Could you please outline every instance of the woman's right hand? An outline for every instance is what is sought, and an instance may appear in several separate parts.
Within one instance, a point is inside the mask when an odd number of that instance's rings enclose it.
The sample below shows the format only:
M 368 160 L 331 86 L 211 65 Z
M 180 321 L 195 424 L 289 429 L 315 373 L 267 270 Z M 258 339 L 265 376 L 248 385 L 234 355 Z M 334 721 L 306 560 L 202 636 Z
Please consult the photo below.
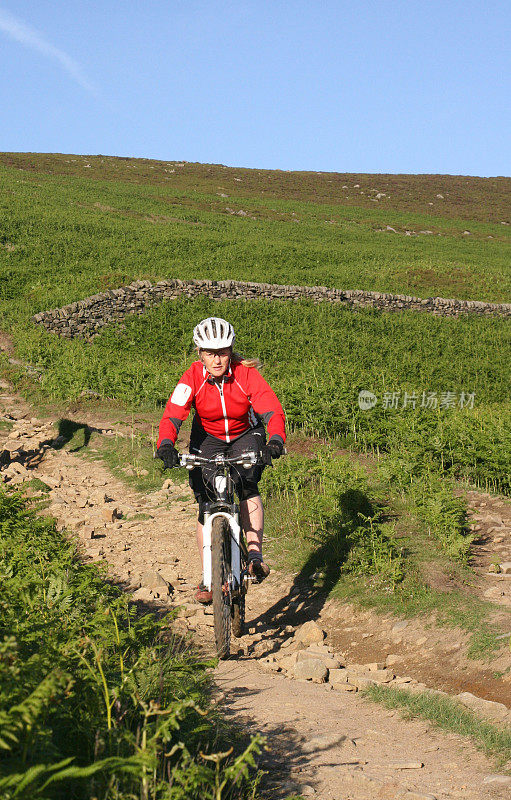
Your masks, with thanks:
M 179 465 L 179 453 L 173 445 L 169 443 L 165 443 L 158 448 L 156 452 L 156 457 L 162 460 L 165 469 L 170 469 Z

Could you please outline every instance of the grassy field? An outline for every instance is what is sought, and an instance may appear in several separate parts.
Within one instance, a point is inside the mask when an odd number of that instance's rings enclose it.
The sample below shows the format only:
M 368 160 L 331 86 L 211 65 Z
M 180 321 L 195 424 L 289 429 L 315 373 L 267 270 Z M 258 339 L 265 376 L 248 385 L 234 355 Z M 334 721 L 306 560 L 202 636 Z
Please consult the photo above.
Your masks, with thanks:
M 165 187 L 166 192 L 196 192 L 222 197 L 254 198 L 281 199 L 286 198 L 307 203 L 372 208 L 377 194 L 384 195 L 375 200 L 390 211 L 421 212 L 451 218 L 510 223 L 511 178 L 507 177 L 484 178 L 446 175 L 398 175 L 310 172 L 233 168 L 222 165 L 114 157 L 24 153 L 1 153 L 0 163 L 28 173 L 42 174 L 75 179 L 80 175 L 89 179 L 145 185 L 152 187 Z
M 14 328 L 18 355 L 42 371 L 40 384 L 30 394 L 59 401 L 75 400 L 86 390 L 101 401 L 120 401 L 128 408 L 150 411 L 156 424 L 171 389 L 191 361 L 189 339 L 195 321 L 215 312 L 230 319 L 238 332 L 240 347 L 247 354 L 260 356 L 265 364 L 264 374 L 283 402 L 291 428 L 338 440 L 353 447 L 391 453 L 401 458 L 411 476 L 432 469 L 458 477 L 466 476 L 476 484 L 505 493 L 510 492 L 511 434 L 507 365 L 510 353 L 510 325 L 503 319 L 448 319 L 410 312 L 397 315 L 365 310 L 354 313 L 349 309 L 326 305 L 230 301 L 215 303 L 204 298 L 191 301 L 174 301 L 105 330 L 92 344 L 61 340 L 26 322 Z M 359 409 L 358 393 L 365 388 L 378 397 L 378 404 L 371 410 Z M 438 408 L 428 408 L 426 400 L 434 392 Z M 394 392 L 398 400 L 396 409 L 389 402 Z
M 85 391 L 109 401 L 158 412 L 176 379 L 189 362 L 189 333 L 197 319 L 212 313 L 224 314 L 236 324 L 241 349 L 262 356 L 266 375 L 281 396 L 292 428 L 343 440 L 358 447 L 395 453 L 408 460 L 412 472 L 434 467 L 487 488 L 509 493 L 511 448 L 508 363 L 511 355 L 510 322 L 500 319 L 447 319 L 409 312 L 398 315 L 306 304 L 175 302 L 106 332 L 93 344 L 60 341 L 30 323 L 32 314 L 138 278 L 187 277 L 235 278 L 501 300 L 511 300 L 510 229 L 504 216 L 511 180 L 419 176 L 341 176 L 237 170 L 217 166 L 178 164 L 119 159 L 5 154 L 0 157 L 2 227 L 0 237 L 0 326 L 11 334 L 19 356 L 43 370 L 38 394 L 48 400 L 75 401 Z M 360 411 L 356 398 L 362 388 L 376 393 L 380 403 L 370 411 Z M 439 409 L 423 408 L 427 394 L 436 392 Z M 372 187 L 384 195 L 377 202 L 368 199 Z M 400 408 L 383 407 L 394 394 Z M 408 237 L 405 232 L 433 231 Z

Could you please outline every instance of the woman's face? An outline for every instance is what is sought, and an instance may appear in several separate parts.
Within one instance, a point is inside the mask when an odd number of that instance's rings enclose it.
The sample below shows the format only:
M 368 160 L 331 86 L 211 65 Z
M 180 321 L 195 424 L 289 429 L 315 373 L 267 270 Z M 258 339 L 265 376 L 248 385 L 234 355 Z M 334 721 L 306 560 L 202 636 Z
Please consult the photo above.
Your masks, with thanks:
M 231 348 L 222 348 L 224 349 L 215 350 L 201 349 L 199 352 L 199 356 L 207 371 L 215 378 L 221 377 L 227 372 L 231 353 Z

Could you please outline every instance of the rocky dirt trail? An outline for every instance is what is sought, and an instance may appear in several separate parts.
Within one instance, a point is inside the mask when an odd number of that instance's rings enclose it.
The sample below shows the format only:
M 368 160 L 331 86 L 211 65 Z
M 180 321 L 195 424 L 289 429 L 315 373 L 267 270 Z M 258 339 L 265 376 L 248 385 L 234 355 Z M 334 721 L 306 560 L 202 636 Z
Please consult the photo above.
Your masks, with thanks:
M 392 618 L 387 619 L 321 598 L 314 589 L 296 576 L 275 572 L 260 586 L 252 587 L 247 598 L 247 635 L 233 643 L 233 658 L 220 664 L 215 671 L 217 699 L 226 713 L 245 729 L 266 733 L 270 747 L 262 765 L 268 772 L 263 789 L 268 798 L 283 798 L 294 792 L 324 800 L 463 798 L 473 800 L 510 797 L 511 776 L 495 773 L 494 764 L 460 736 L 440 733 L 425 721 L 404 721 L 399 714 L 364 700 L 357 691 L 374 683 L 402 686 L 417 691 L 427 688 L 465 693 L 459 699 L 502 725 L 511 724 L 510 704 L 484 701 L 491 690 L 486 682 L 478 697 L 466 691 L 470 681 L 459 677 L 455 689 L 436 683 L 434 671 L 408 670 L 426 651 L 429 664 L 443 655 L 445 676 L 455 637 Z M 29 406 L 3 385 L 0 406 L 3 420 L 11 424 L 0 429 L 2 477 L 7 486 L 28 485 L 36 477 L 49 487 L 49 509 L 61 527 L 77 535 L 85 560 L 106 561 L 111 578 L 132 594 L 132 599 L 143 608 L 166 610 L 178 606 L 179 614 L 174 630 L 192 634 L 199 645 L 211 653 L 213 645 L 211 612 L 193 603 L 193 592 L 200 578 L 194 535 L 195 505 L 188 488 L 166 481 L 162 489 L 143 497 L 120 482 L 98 461 L 89 460 L 65 448 L 65 439 L 57 436 L 53 419 L 37 419 Z M 95 430 L 107 438 L 115 433 L 108 425 L 96 423 Z M 501 695 L 511 687 L 500 680 Z M 507 530 L 507 523 L 493 527 Z
M 511 503 L 506 499 L 471 490 L 467 494 L 468 504 L 473 521 L 471 527 L 478 537 L 472 546 L 472 563 L 479 579 L 478 590 L 482 597 L 511 609 Z

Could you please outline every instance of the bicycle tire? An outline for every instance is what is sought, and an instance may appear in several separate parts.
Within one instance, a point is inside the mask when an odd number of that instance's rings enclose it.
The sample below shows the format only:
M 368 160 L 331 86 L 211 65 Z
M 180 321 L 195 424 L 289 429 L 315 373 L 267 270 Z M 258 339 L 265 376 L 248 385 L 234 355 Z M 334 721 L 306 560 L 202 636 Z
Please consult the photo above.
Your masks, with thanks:
M 213 520 L 211 538 L 212 578 L 212 597 L 215 643 L 217 655 L 221 660 L 229 657 L 230 653 L 231 621 L 231 599 L 228 584 L 230 569 L 230 528 L 226 519 L 219 515 Z
M 245 594 L 242 592 L 239 597 L 232 601 L 231 610 L 232 618 L 231 623 L 232 633 L 234 637 L 239 638 L 244 635 L 245 617 Z

